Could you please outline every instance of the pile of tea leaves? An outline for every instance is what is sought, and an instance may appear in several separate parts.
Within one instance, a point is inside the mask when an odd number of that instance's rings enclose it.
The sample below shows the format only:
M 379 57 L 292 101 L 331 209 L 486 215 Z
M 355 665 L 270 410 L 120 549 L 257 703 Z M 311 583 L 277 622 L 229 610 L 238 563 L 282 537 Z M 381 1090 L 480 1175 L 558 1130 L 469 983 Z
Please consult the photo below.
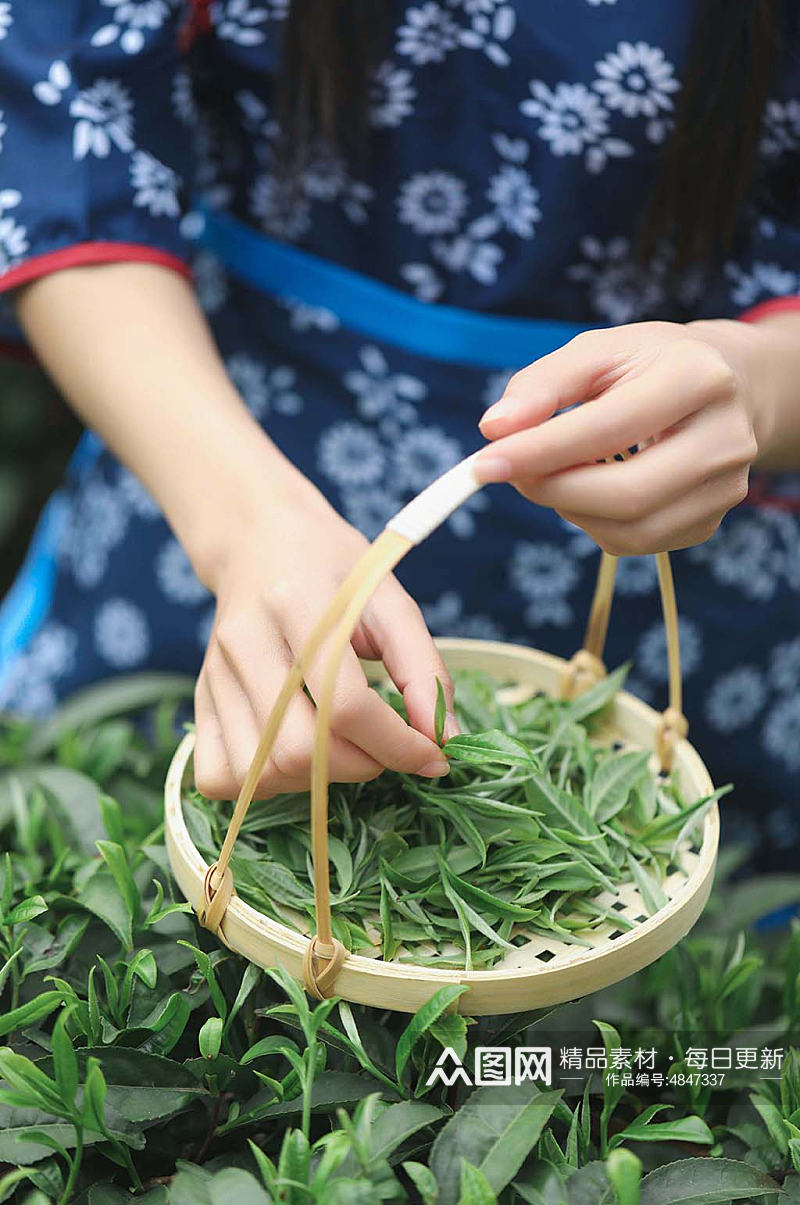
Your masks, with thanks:
M 728 787 L 700 800 L 683 800 L 675 778 L 653 774 L 651 754 L 603 741 L 604 712 L 623 682 L 627 667 L 622 667 L 575 700 L 562 702 L 539 694 L 521 702 L 503 702 L 504 692 L 485 675 L 457 673 L 455 713 L 463 733 L 444 743 L 451 773 L 435 781 L 388 771 L 371 783 L 331 785 L 329 841 L 334 932 L 351 952 L 442 968 L 488 969 L 533 935 L 587 945 L 593 930 L 612 922 L 616 931 L 634 925 L 612 906 L 622 885 L 635 883 L 650 915 L 667 903 L 662 884 L 680 845 L 697 837 L 705 811 Z M 315 929 L 308 793 L 283 795 L 251 805 L 231 862 L 237 893 L 260 912 L 307 934 Z M 184 803 L 191 838 L 210 863 L 217 857 L 230 814 L 230 803 L 213 803 L 194 791 Z M 389 690 L 380 693 L 403 715 L 402 698 Z M 439 697 L 437 732 L 443 724 L 443 699 Z

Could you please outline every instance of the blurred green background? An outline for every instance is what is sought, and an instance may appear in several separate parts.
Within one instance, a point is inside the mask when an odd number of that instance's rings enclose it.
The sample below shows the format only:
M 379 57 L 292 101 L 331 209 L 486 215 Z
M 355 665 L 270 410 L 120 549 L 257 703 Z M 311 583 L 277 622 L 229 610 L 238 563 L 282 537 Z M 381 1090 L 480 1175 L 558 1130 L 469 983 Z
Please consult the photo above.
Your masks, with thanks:
M 4 357 L 0 361 L 0 599 L 8 589 L 21 563 L 37 517 L 48 495 L 58 485 L 67 462 L 80 434 L 80 425 L 44 375 L 32 365 Z

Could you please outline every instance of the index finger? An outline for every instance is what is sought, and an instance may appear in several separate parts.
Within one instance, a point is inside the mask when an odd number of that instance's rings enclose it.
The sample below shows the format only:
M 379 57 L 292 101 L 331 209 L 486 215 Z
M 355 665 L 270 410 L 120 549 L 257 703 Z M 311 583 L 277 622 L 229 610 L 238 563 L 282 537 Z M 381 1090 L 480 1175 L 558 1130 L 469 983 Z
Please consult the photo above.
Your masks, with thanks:
M 497 439 L 479 454 L 475 462 L 477 477 L 484 483 L 545 477 L 562 470 L 608 458 L 660 434 L 713 399 L 713 389 L 705 396 L 703 385 L 698 385 L 695 347 L 688 341 L 670 345 L 639 378 L 623 380 L 595 399 L 558 415 L 539 426 Z
M 436 777 L 447 772 L 449 766 L 440 749 L 432 740 L 406 723 L 401 716 L 368 685 L 366 676 L 353 649 L 349 646 L 346 650 L 337 674 L 332 711 L 335 734 L 351 742 L 387 769 Z M 309 690 L 315 701 L 320 695 L 331 645 L 327 641 L 305 676 Z M 301 650 L 308 631 L 308 625 L 297 615 L 284 631 L 295 655 Z

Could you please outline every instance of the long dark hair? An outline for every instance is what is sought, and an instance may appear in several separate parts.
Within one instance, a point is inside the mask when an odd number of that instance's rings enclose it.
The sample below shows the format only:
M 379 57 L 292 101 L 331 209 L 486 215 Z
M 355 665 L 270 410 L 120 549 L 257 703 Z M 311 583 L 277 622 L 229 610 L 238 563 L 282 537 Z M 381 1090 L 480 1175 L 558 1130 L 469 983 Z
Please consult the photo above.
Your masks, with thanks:
M 675 248 L 674 266 L 719 259 L 730 246 L 741 209 L 752 183 L 762 119 L 774 62 L 781 0 L 697 0 L 693 32 L 672 130 L 638 238 L 640 258 L 647 260 L 665 240 Z M 385 50 L 393 0 L 292 0 L 286 25 L 279 93 L 285 144 L 295 167 L 300 166 L 314 140 L 320 135 L 348 158 L 363 158 L 366 149 L 369 71 Z

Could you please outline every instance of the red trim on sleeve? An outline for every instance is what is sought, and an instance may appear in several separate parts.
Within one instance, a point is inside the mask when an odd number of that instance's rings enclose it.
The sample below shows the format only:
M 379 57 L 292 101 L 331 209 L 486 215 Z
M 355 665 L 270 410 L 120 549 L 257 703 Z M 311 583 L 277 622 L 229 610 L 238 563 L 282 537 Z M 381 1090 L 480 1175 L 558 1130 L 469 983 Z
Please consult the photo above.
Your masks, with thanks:
M 760 303 L 742 312 L 738 317 L 740 321 L 749 322 L 756 322 L 777 313 L 796 311 L 800 310 L 800 294 L 773 298 Z
M 148 246 L 121 242 L 88 242 L 70 246 L 59 250 L 33 257 L 0 277 L 0 292 L 10 290 L 57 271 L 72 267 L 119 262 L 142 262 L 155 264 L 174 270 L 191 280 L 192 274 L 187 264 L 177 256 Z

